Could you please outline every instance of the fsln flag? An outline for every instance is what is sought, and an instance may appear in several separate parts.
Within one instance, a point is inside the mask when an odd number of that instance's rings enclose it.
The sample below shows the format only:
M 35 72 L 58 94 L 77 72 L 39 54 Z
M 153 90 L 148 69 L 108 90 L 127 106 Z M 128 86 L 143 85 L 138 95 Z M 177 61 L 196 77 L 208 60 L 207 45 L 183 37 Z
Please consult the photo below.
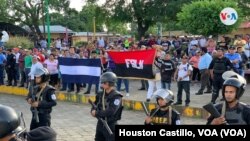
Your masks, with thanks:
M 66 58 L 61 57 L 58 59 L 59 63 L 59 69 L 61 73 L 62 80 L 63 82 L 72 83 L 91 83 L 95 84 L 99 83 L 99 81 L 101 73 L 101 60 L 99 59 L 84 59 Z
M 113 51 L 109 51 L 108 54 L 115 63 L 115 67 L 114 74 L 115 72 L 118 77 L 132 78 L 141 79 L 154 79 L 155 77 L 153 73 L 153 66 L 156 50 L 154 49 L 150 50 L 146 50 L 132 51 L 119 52 Z

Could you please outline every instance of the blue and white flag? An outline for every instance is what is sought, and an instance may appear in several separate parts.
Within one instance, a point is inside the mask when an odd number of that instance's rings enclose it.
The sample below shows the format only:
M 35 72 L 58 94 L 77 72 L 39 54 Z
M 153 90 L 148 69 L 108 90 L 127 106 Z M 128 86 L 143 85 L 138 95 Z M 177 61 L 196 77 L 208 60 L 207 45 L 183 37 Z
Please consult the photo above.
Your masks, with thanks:
M 84 59 L 66 58 L 61 58 L 61 57 L 58 59 L 59 63 L 59 69 L 61 73 L 61 77 L 63 82 L 72 83 L 90 83 L 95 84 L 99 83 L 99 81 L 101 73 L 101 60 L 99 59 Z

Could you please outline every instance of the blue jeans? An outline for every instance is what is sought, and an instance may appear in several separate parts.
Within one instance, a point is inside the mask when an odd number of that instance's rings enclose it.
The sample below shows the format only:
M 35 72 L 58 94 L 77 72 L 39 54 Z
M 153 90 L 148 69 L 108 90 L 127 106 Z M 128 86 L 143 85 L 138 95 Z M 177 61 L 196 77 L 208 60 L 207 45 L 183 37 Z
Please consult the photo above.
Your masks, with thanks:
M 62 88 L 63 90 L 67 90 L 68 87 L 69 89 L 69 83 L 63 82 L 62 83 Z
M 32 68 L 25 68 L 26 81 L 27 85 L 26 87 L 28 87 L 30 82 L 30 80 L 28 74 L 30 73 L 30 69 Z
M 165 89 L 171 90 L 171 82 L 165 82 L 161 81 L 162 88 Z
M 15 65 L 16 73 L 15 71 L 15 76 L 16 80 L 19 80 L 20 76 L 19 69 L 19 64 L 17 62 Z
M 99 83 L 95 84 L 95 93 L 97 94 L 99 90 Z M 91 91 L 92 83 L 88 83 L 87 93 L 88 92 L 90 92 Z
M 118 78 L 117 83 L 117 91 L 120 91 L 121 87 L 122 80 L 124 82 L 126 93 L 129 93 L 129 83 L 128 79 L 124 79 Z

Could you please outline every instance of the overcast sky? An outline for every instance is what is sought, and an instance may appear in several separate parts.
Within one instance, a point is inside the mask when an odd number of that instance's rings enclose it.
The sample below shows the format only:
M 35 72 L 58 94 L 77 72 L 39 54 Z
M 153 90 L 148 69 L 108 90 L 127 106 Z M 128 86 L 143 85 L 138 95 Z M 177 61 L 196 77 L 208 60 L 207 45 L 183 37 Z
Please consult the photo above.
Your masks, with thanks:
M 83 5 L 85 4 L 86 0 L 70 0 L 70 6 L 71 8 L 75 8 L 76 10 L 81 11 Z M 99 3 L 102 3 L 106 0 L 99 0 Z

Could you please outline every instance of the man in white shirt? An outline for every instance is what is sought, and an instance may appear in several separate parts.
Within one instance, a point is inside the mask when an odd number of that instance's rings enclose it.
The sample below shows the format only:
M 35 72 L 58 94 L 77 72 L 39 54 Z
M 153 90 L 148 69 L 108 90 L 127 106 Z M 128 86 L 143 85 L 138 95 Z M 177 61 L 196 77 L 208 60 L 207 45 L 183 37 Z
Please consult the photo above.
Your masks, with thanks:
M 189 64 L 188 63 L 188 56 L 186 56 L 185 54 L 181 56 L 182 61 L 180 65 L 178 66 L 176 71 L 174 75 L 174 80 L 177 80 L 178 93 L 177 94 L 177 102 L 174 103 L 174 105 L 181 105 L 182 103 L 182 92 L 183 88 L 186 94 L 185 106 L 189 106 L 190 100 L 190 75 L 192 70 L 193 70 L 191 65 Z

